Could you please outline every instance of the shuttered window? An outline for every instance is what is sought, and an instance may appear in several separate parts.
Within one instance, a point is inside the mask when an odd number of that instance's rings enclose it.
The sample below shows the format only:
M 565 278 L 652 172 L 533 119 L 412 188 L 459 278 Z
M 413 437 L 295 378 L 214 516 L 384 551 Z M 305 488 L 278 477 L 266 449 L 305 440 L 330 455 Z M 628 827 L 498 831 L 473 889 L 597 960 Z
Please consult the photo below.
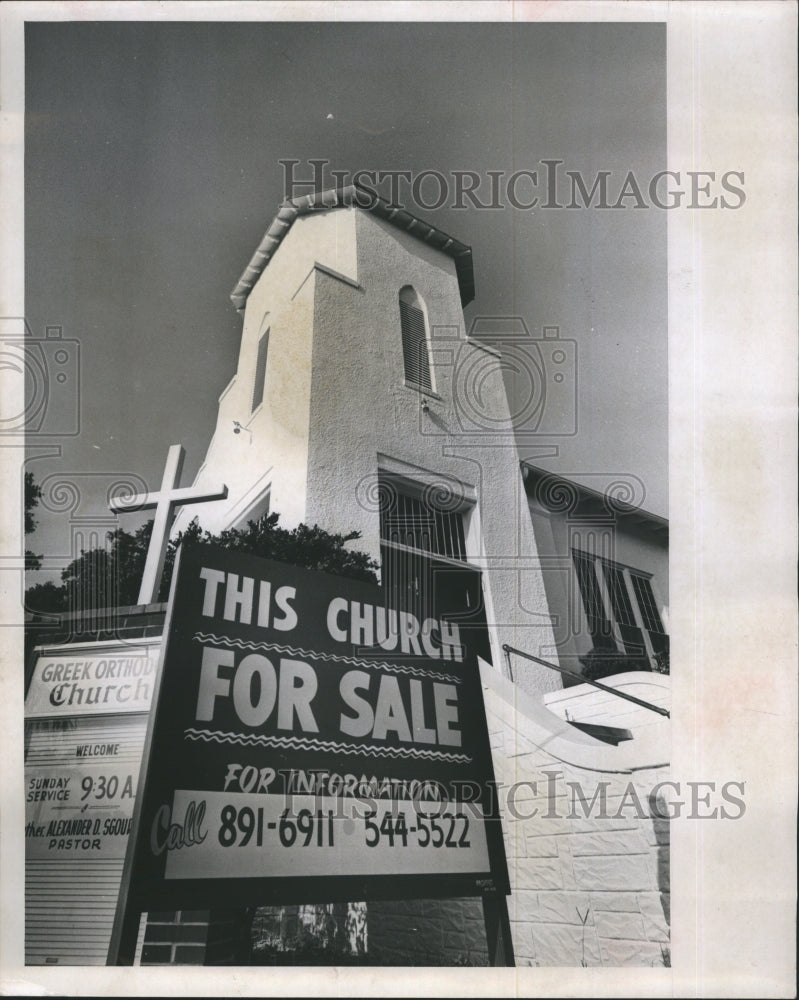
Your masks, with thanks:
M 656 654 L 667 653 L 669 648 L 669 640 L 660 616 L 649 579 L 631 572 L 630 577 L 640 610 L 644 626 L 647 631 L 651 644 Z
M 658 660 L 668 654 L 669 638 L 663 626 L 649 578 L 642 573 L 574 548 L 572 552 L 577 579 L 589 630 L 594 648 L 613 650 L 639 658 L 652 669 L 660 669 Z
M 594 567 L 594 561 L 591 557 L 574 550 L 573 555 L 579 587 L 588 624 L 589 632 L 596 648 L 613 648 L 613 633 L 612 624 L 605 610 Z
M 406 286 L 400 293 L 399 301 L 404 361 L 404 372 L 406 380 L 424 389 L 431 390 L 430 364 L 427 343 L 426 321 L 419 297 L 410 286 Z
M 636 574 L 631 573 L 631 579 L 645 626 L 650 632 L 665 633 L 649 580 Z
M 607 585 L 612 610 L 625 652 L 636 657 L 646 653 L 642 632 L 638 626 L 629 591 L 623 572 L 619 567 L 603 563 L 602 567 Z
M 487 627 L 481 573 L 468 564 L 466 546 L 466 515 L 469 505 L 456 484 L 422 487 L 389 475 L 380 475 L 381 580 L 387 608 L 409 612 L 421 623 L 433 619 L 457 624 L 462 644 L 490 663 L 492 656 Z
M 259 341 L 255 370 L 252 403 L 251 410 L 253 411 L 260 405 L 263 400 L 265 384 L 265 377 L 269 335 L 269 329 L 262 336 Z

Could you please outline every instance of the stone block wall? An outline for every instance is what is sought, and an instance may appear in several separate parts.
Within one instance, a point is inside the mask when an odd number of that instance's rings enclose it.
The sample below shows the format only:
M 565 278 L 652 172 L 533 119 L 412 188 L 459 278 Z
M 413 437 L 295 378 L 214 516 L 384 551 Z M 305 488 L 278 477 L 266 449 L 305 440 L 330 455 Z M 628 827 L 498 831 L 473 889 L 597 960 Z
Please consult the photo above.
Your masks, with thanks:
M 548 751 L 554 741 L 532 740 L 538 719 L 531 719 L 518 703 L 510 710 L 497 685 L 485 692 L 488 725 L 496 780 L 503 787 L 503 830 L 512 891 L 508 904 L 517 966 L 662 966 L 669 962 L 669 822 L 652 813 L 652 789 L 669 776 L 665 766 L 612 770 L 574 765 Z

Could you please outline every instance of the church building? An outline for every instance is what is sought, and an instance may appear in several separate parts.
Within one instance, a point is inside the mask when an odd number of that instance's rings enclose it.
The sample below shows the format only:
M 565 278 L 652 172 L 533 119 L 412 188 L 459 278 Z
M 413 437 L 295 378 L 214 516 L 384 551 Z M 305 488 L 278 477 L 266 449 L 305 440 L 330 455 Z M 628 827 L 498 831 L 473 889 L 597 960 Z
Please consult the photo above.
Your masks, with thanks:
M 495 776 L 502 789 L 502 827 L 511 885 L 504 927 L 516 965 L 663 965 L 669 963 L 669 823 L 657 809 L 669 762 L 667 523 L 609 491 L 559 479 L 519 459 L 498 345 L 468 335 L 462 311 L 475 295 L 472 249 L 421 219 L 354 186 L 285 201 L 230 296 L 244 323 L 236 371 L 219 398 L 216 426 L 192 491 L 213 499 L 180 509 L 170 529 L 173 537 L 197 517 L 202 528 L 216 533 L 278 511 L 283 528 L 315 523 L 329 532 L 361 534 L 353 544 L 379 562 L 382 585 L 420 620 L 456 621 L 477 652 Z M 366 922 L 369 962 L 385 965 L 487 964 L 489 960 L 480 898 L 353 903 L 348 917 Z M 219 919 L 179 913 L 152 913 L 142 922 L 138 962 L 210 961 L 212 935 L 220 955 Z M 280 943 L 280 921 L 314 923 L 320 911 L 301 906 L 287 915 L 261 914 L 259 927 Z M 156 646 L 160 608 L 128 609 L 133 632 L 138 614 Z M 608 814 L 598 817 L 585 807 L 600 796 Z
M 554 646 L 544 588 L 497 350 L 466 335 L 462 308 L 474 297 L 472 250 L 434 227 L 354 187 L 298 198 L 282 206 L 230 297 L 244 319 L 237 371 L 220 396 L 216 429 L 194 487 L 224 482 L 229 487 L 228 499 L 184 509 L 176 518 L 175 531 L 197 516 L 203 527 L 214 532 L 241 525 L 269 509 L 280 512 L 282 525 L 317 524 L 332 532 L 360 531 L 357 546 L 381 562 L 383 579 L 433 602 L 432 616 L 459 614 L 489 625 L 490 646 L 480 651 L 485 660 L 501 671 L 504 642 L 535 650 Z M 540 692 L 560 686 L 556 674 L 541 673 L 529 689 Z

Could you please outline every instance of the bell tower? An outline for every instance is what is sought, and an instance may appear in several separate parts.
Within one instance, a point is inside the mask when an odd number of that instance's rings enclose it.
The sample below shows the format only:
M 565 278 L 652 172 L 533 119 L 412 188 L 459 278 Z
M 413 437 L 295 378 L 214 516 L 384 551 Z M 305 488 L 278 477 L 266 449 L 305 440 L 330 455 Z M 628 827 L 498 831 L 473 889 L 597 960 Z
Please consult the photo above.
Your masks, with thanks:
M 484 636 L 479 655 L 505 673 L 504 642 L 553 658 L 554 642 L 543 580 L 521 475 L 498 350 L 467 335 L 462 309 L 475 296 L 471 249 L 429 224 L 359 188 L 350 187 L 284 202 L 230 297 L 244 319 L 237 371 L 220 397 L 217 425 L 194 487 L 225 482 L 229 497 L 178 515 L 176 532 L 194 515 L 212 532 L 242 525 L 268 511 L 279 511 L 283 527 L 305 522 L 338 533 L 361 532 L 357 546 L 381 561 L 383 582 L 421 617 L 433 609 Z M 555 673 L 535 670 L 515 679 L 522 687 L 537 693 L 561 686 Z

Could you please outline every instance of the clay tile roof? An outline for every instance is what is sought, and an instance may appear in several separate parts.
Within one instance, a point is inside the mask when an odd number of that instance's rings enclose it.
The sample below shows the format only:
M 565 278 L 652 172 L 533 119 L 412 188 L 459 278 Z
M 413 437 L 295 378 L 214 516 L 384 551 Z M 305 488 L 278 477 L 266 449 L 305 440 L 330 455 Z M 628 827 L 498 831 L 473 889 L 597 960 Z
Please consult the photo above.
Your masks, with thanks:
M 463 307 L 474 298 L 475 290 L 471 248 L 401 208 L 393 205 L 357 184 L 307 195 L 283 202 L 260 244 L 229 297 L 238 311 L 243 310 L 248 296 L 264 269 L 298 216 L 337 208 L 354 206 L 373 213 L 384 220 L 450 256 L 455 263 Z

